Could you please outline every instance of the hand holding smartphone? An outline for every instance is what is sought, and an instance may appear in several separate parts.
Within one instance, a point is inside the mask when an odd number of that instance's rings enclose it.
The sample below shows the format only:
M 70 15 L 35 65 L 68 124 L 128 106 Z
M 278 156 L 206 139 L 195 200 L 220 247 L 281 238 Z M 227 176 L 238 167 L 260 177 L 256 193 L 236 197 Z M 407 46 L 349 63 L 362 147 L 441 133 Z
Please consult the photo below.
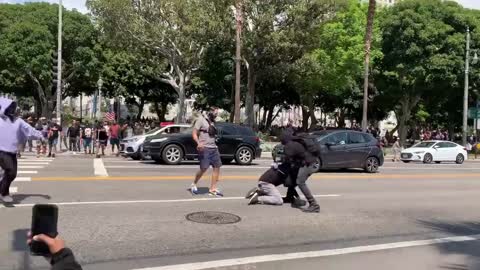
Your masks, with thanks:
M 57 237 L 58 233 L 57 229 L 58 217 L 58 207 L 54 205 L 46 204 L 38 204 L 33 207 L 32 214 L 32 221 L 31 232 L 32 236 L 42 235 L 42 234 L 54 239 Z M 37 256 L 49 256 L 52 254 L 49 247 L 45 241 L 40 241 L 44 239 L 37 239 L 36 241 L 34 237 L 30 244 L 30 251 L 32 255 Z

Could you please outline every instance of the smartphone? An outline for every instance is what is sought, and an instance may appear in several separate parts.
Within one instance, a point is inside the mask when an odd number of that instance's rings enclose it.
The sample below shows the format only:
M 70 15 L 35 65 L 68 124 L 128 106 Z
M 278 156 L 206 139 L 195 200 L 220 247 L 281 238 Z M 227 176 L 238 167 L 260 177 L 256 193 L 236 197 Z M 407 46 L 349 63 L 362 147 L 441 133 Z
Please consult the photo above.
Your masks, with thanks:
M 33 236 L 40 234 L 44 234 L 50 237 L 55 238 L 58 234 L 57 228 L 58 216 L 58 207 L 54 205 L 46 204 L 38 204 L 33 206 L 32 215 L 32 222 L 31 231 Z M 45 243 L 37 241 L 32 241 L 30 245 L 30 251 L 32 255 L 37 256 L 49 256 L 50 252 L 48 247 Z

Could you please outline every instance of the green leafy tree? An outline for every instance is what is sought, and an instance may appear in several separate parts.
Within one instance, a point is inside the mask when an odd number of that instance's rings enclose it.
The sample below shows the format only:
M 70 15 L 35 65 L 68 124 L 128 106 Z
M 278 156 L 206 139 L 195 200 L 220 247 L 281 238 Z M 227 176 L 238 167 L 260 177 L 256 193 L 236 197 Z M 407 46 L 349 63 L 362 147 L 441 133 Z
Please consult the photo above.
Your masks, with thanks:
M 401 143 L 405 142 L 408 126 L 415 112 L 424 107 L 419 107 L 420 103 L 428 104 L 432 102 L 445 105 L 449 104 L 451 108 L 438 108 L 439 111 L 456 113 L 458 109 L 462 107 L 462 103 L 450 104 L 450 100 L 456 100 L 462 93 L 465 47 L 464 34 L 467 27 L 476 28 L 475 19 L 470 16 L 466 16 L 466 10 L 456 3 L 437 0 L 430 0 L 420 1 L 406 0 L 399 3 L 385 12 L 382 25 L 382 36 L 383 40 L 382 49 L 384 56 L 383 60 L 379 66 L 381 73 L 378 77 L 380 94 L 384 96 L 384 100 L 389 100 L 398 120 L 398 127 Z
M 231 17 L 230 5 L 225 1 L 217 0 L 213 1 L 195 0 L 178 1 L 174 0 L 159 1 L 131 0 L 90 0 L 86 2 L 98 22 L 106 34 L 133 47 L 143 47 L 154 52 L 153 56 L 159 56 L 168 62 L 169 66 L 155 77 L 168 84 L 178 93 L 178 109 L 177 122 L 183 122 L 186 92 L 192 85 L 195 72 L 202 66 L 203 56 L 211 41 L 224 29 L 232 26 L 232 22 L 222 18 Z
M 40 109 L 38 113 L 49 117 L 55 109 L 55 103 L 56 89 L 53 83 L 52 67 L 53 63 L 53 53 L 56 49 L 58 18 L 58 6 L 45 3 L 29 3 L 22 5 L 14 5 L 4 4 L 0 5 L 0 58 L 0 81 L 3 91 L 13 92 L 18 96 L 34 96 Z M 97 33 L 89 17 L 76 11 L 64 11 L 63 80 L 64 86 L 62 96 L 77 95 L 81 92 L 88 93 L 94 90 L 98 74 L 99 63 L 97 59 L 96 41 Z

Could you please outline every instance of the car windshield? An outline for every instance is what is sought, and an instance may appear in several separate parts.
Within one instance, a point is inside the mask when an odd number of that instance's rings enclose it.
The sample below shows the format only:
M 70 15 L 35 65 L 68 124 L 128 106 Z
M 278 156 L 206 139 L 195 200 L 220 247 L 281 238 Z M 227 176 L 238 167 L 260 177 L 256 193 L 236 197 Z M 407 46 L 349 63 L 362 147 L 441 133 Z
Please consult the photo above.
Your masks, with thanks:
M 436 142 L 422 142 L 420 143 L 419 143 L 413 146 L 412 148 L 429 148 L 436 144 Z

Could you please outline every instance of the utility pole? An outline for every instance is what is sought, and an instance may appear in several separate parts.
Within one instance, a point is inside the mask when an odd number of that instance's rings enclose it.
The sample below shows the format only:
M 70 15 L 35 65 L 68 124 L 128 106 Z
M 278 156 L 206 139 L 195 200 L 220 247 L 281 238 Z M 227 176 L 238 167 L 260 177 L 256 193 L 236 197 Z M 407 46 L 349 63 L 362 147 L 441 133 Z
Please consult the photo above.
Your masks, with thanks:
M 240 110 L 241 78 L 241 40 L 243 20 L 243 0 L 236 0 L 235 10 L 236 26 L 236 54 L 235 61 L 236 65 L 235 86 L 235 91 L 234 112 L 234 121 L 236 124 L 240 124 Z
M 63 11 L 63 7 L 62 0 L 59 0 L 59 4 L 58 19 L 59 22 L 58 27 L 58 39 L 57 58 L 58 56 L 57 69 L 58 69 L 57 73 L 56 100 L 56 117 L 59 124 L 61 125 L 62 97 L 62 32 L 63 34 L 62 27 L 62 23 L 63 17 L 62 13 Z
M 463 122 L 462 143 L 464 147 L 467 143 L 467 139 L 468 121 L 468 110 L 469 80 L 469 75 L 470 53 L 470 31 L 468 27 L 467 26 L 466 41 L 466 46 L 465 67 L 465 75 L 464 88 L 463 109 Z

